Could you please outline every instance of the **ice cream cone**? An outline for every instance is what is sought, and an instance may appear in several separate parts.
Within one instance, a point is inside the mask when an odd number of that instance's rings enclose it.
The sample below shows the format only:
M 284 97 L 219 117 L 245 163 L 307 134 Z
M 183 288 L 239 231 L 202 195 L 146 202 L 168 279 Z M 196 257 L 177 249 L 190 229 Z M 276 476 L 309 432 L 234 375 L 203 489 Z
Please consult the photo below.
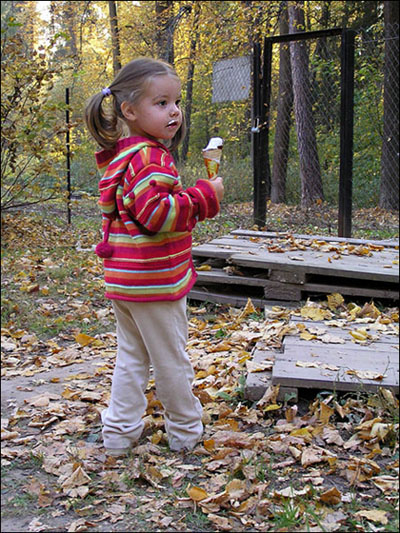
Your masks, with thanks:
M 213 137 L 215 138 L 211 138 L 206 148 L 202 150 L 204 161 L 209 179 L 217 177 L 221 159 L 223 143 L 222 139 L 218 137 Z

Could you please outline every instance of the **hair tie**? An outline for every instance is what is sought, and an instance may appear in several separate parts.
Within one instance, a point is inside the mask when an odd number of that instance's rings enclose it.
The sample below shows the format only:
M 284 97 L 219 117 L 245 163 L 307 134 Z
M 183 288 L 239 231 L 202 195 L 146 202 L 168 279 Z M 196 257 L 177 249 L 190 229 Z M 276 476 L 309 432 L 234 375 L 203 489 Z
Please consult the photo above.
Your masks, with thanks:
M 101 91 L 104 96 L 108 96 L 112 94 L 111 91 L 112 90 L 108 87 L 104 88 L 103 87 L 102 91 Z

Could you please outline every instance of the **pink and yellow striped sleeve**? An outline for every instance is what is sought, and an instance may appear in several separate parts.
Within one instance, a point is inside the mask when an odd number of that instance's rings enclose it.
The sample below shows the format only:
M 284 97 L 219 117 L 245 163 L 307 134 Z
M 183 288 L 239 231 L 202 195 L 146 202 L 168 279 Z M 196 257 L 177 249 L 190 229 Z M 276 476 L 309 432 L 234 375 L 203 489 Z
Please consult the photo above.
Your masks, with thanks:
M 173 164 L 168 164 L 168 159 L 164 161 L 151 161 L 138 172 L 134 174 L 132 181 L 124 190 L 123 197 L 124 208 L 143 226 L 150 232 L 180 232 L 191 231 L 197 223 L 207 218 L 213 218 L 219 211 L 220 206 L 212 183 L 208 180 L 198 180 L 195 186 L 183 189 L 180 179 Z

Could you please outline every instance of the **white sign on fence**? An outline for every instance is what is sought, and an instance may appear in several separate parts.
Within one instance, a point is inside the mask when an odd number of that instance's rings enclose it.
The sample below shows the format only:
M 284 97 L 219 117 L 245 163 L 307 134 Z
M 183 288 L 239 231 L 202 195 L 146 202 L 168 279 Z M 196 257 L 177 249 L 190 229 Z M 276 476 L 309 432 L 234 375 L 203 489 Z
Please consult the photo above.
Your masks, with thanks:
M 213 66 L 213 84 L 212 103 L 242 100 L 249 98 L 251 83 L 251 65 L 250 56 L 245 56 L 236 58 L 218 61 Z

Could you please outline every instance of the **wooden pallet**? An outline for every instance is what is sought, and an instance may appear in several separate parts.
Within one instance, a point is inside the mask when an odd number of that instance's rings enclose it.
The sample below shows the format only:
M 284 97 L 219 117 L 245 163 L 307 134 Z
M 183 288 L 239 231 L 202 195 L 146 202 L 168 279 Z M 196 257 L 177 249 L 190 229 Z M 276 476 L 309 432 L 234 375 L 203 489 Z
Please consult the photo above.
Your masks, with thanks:
M 283 341 L 281 351 L 270 350 L 259 343 L 253 351 L 252 360 L 258 364 L 272 361 L 273 365 L 269 371 L 248 373 L 246 384 L 246 396 L 249 400 L 256 401 L 261 398 L 269 385 L 280 385 L 280 401 L 284 400 L 288 393 L 297 398 L 298 389 L 311 389 L 339 391 L 375 391 L 381 387 L 391 389 L 395 394 L 399 394 L 399 362 L 398 335 L 392 330 L 393 335 L 379 334 L 377 339 L 367 345 L 357 344 L 351 340 L 350 330 L 368 326 L 368 324 L 356 324 L 346 325 L 341 328 L 329 326 L 325 323 L 307 322 L 301 321 L 307 327 L 312 328 L 318 325 L 326 330 L 328 334 L 345 339 L 344 344 L 326 343 L 316 340 L 306 341 L 297 336 L 286 336 Z M 376 377 L 382 376 L 382 379 L 369 379 L 365 372 L 374 373 Z M 291 324 L 297 324 L 301 319 L 291 320 Z
M 261 305 L 272 300 L 276 301 L 295 302 L 312 295 L 320 295 L 338 292 L 345 296 L 397 300 L 399 296 L 398 247 L 394 242 L 384 241 L 364 241 L 357 239 L 350 240 L 304 236 L 291 236 L 258 232 L 236 231 L 229 235 L 193 248 L 193 257 L 198 268 L 205 264 L 210 266 L 212 270 L 199 270 L 197 282 L 190 296 L 197 299 L 218 301 L 218 293 L 226 303 L 241 304 L 249 297 L 258 301 Z M 370 255 L 357 255 L 349 252 L 351 246 L 365 252 L 370 249 Z

